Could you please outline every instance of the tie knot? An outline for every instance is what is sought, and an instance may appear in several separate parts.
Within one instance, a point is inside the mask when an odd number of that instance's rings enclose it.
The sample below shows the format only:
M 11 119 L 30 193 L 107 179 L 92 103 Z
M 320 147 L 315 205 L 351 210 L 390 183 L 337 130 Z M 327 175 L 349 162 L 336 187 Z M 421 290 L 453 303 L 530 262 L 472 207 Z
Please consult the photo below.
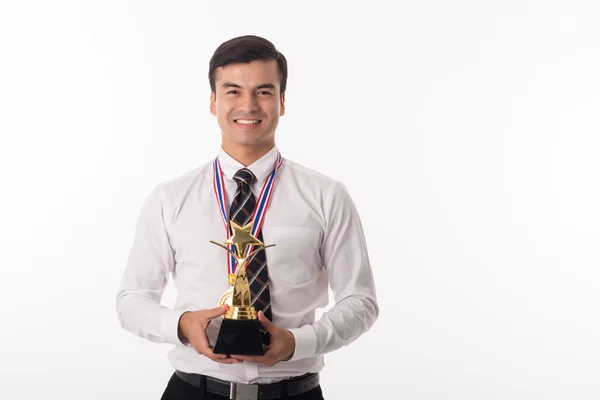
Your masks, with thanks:
M 248 169 L 247 168 L 243 168 L 243 169 L 238 170 L 234 176 L 234 180 L 240 185 L 245 184 L 249 185 L 255 178 L 254 174 Z

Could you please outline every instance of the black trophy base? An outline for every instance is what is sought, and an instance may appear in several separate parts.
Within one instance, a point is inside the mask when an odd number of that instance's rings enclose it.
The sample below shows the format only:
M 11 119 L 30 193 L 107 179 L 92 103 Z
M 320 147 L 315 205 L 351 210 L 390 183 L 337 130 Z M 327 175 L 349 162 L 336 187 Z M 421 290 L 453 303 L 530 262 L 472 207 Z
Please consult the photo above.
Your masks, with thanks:
M 217 354 L 225 354 L 229 355 L 233 354 L 244 355 L 264 355 L 261 338 L 261 334 L 259 330 L 260 324 L 258 320 L 243 320 L 223 319 L 213 352 Z

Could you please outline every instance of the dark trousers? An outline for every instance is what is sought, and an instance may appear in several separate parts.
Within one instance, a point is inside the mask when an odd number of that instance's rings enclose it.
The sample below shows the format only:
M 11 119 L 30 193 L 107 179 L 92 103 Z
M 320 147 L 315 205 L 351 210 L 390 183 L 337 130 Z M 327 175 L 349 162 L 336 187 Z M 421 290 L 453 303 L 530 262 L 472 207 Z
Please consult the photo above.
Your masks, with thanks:
M 198 388 L 189 384 L 181 379 L 177 375 L 173 374 L 169 381 L 165 390 L 160 400 L 198 400 L 202 399 L 207 400 L 228 400 L 229 396 L 222 396 L 207 391 L 203 392 Z M 284 399 L 297 400 L 324 400 L 320 386 L 319 386 L 312 390 L 296 396 L 286 397 Z

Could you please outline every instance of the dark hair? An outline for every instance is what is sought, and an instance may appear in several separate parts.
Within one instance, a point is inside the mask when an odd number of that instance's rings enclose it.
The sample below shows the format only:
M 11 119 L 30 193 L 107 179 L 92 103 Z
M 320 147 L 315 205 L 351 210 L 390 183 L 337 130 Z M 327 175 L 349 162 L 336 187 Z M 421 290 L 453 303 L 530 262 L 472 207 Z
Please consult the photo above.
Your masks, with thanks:
M 248 63 L 259 60 L 263 61 L 276 60 L 279 68 L 280 86 L 281 95 L 285 92 L 287 79 L 287 61 L 283 54 L 279 52 L 271 42 L 264 38 L 252 35 L 247 35 L 231 39 L 221 44 L 216 50 L 209 63 L 209 81 L 212 92 L 216 94 L 215 81 L 215 72 L 217 68 L 239 63 Z

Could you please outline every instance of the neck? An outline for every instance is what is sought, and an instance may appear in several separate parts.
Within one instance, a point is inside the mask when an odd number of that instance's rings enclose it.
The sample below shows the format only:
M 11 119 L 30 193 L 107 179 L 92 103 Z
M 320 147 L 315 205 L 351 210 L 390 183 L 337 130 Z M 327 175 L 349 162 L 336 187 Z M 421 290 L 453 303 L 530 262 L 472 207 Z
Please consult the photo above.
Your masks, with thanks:
M 267 145 L 258 147 L 254 146 L 246 146 L 232 145 L 226 142 L 222 142 L 222 147 L 224 151 L 237 161 L 247 167 L 264 156 L 266 154 L 274 147 L 274 142 Z

